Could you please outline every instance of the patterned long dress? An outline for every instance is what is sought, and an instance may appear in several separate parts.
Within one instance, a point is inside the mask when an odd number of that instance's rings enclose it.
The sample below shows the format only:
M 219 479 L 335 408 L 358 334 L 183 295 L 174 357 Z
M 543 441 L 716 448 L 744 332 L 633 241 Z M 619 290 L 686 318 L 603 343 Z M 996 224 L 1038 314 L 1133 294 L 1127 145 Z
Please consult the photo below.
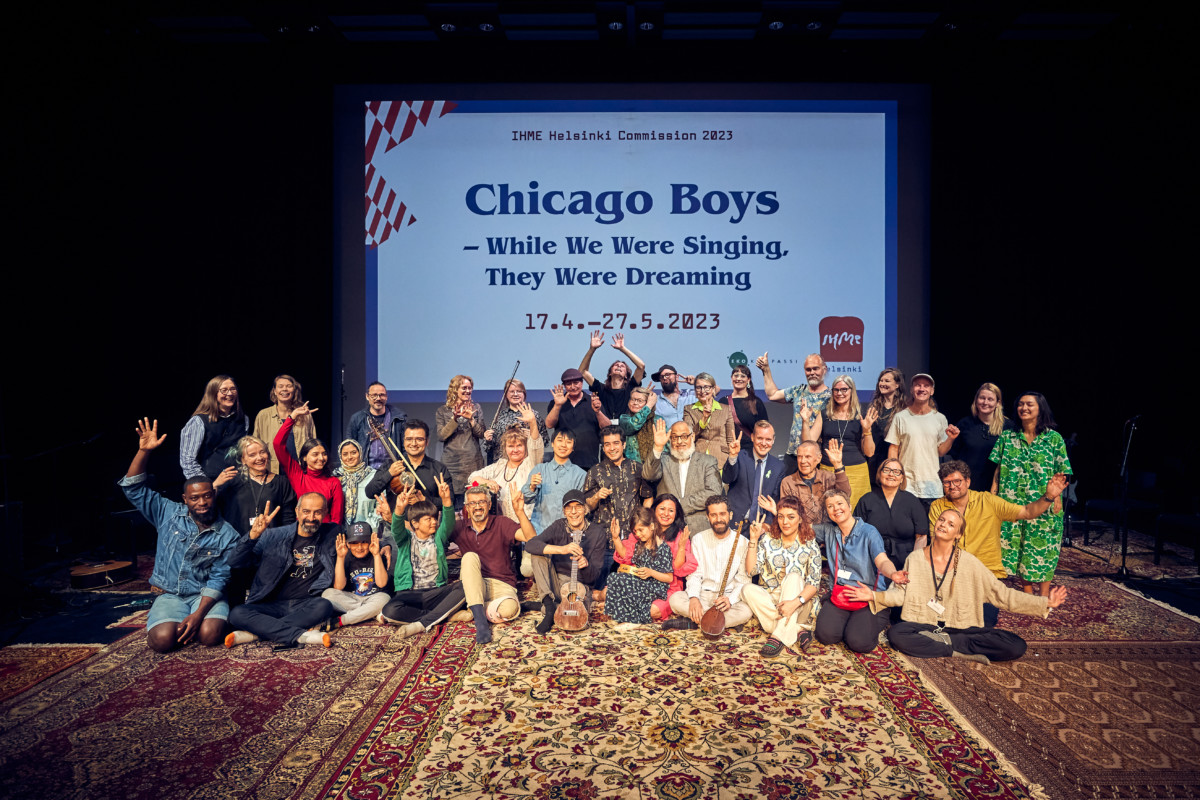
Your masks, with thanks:
M 1021 505 L 1035 501 L 1044 495 L 1047 482 L 1056 473 L 1072 474 L 1063 438 L 1054 430 L 1045 430 L 1030 444 L 1026 442 L 1023 432 L 1013 430 L 1002 433 L 988 458 L 999 465 L 997 494 L 1003 499 Z M 1057 566 L 1063 531 L 1063 513 L 1051 510 L 1036 519 L 1003 523 L 1001 529 L 1002 564 L 1009 574 L 1015 574 L 1030 582 L 1052 581 Z
M 653 578 L 638 578 L 628 573 L 614 571 L 608 575 L 605 603 L 605 613 L 616 622 L 629 622 L 646 625 L 652 621 L 650 613 L 653 600 L 666 598 L 669 585 Z M 672 573 L 672 557 L 669 545 L 663 542 L 653 553 L 640 546 L 633 553 L 633 565 L 668 574 Z M 630 536 L 624 540 L 623 545 L 627 552 L 637 545 L 636 537 Z

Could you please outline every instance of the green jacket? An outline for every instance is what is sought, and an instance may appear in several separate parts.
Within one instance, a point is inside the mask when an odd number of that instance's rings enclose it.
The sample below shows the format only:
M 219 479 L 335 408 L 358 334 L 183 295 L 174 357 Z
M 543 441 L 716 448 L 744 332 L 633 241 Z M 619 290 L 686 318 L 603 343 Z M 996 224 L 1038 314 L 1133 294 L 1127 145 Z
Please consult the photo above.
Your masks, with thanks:
M 411 557 L 411 542 L 412 534 L 405 522 L 404 515 L 393 515 L 392 534 L 397 544 L 394 573 L 393 591 L 409 590 L 413 588 L 413 573 Z M 455 517 L 453 507 L 443 506 L 440 524 L 433 537 L 436 546 L 438 566 L 436 585 L 440 587 L 446 584 L 448 576 L 446 549 L 449 542 L 449 536 L 455 524 Z

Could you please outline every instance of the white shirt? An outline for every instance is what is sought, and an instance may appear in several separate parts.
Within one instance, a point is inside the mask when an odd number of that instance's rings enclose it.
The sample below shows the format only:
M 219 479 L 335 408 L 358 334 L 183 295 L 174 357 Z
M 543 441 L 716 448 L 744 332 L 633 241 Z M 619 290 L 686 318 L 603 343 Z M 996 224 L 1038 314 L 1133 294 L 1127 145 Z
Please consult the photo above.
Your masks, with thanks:
M 729 570 L 724 593 L 732 604 L 740 603 L 742 589 L 752 581 L 745 571 L 746 555 L 748 540 L 731 528 L 723 539 L 718 539 L 710 530 L 691 537 L 692 550 L 698 565 L 696 570 L 687 577 L 686 589 L 689 598 L 699 598 L 702 592 L 717 593 L 729 561 L 731 548 L 736 547 L 735 563 Z

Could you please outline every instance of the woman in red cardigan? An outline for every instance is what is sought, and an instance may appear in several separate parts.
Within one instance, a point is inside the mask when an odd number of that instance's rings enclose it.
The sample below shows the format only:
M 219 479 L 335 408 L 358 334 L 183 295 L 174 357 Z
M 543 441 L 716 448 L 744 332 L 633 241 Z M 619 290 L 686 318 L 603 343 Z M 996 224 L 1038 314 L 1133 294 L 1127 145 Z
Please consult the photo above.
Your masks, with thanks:
M 285 443 L 297 419 L 312 414 L 307 402 L 292 411 L 279 429 L 273 441 L 273 448 L 278 459 L 281 471 L 287 477 L 298 498 L 309 492 L 316 492 L 326 498 L 329 513 L 325 520 L 339 525 L 343 523 L 344 495 L 340 481 L 328 467 L 329 457 L 322 442 L 315 438 L 308 439 L 299 451 L 300 464 L 287 451 Z

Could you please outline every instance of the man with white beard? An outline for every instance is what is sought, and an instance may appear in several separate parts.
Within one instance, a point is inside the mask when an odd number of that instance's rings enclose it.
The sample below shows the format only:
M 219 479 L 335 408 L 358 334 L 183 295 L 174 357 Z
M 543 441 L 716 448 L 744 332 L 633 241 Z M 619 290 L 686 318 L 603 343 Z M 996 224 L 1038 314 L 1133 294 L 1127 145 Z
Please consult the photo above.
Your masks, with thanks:
M 670 493 L 680 500 L 693 536 L 709 527 L 706 511 L 706 501 L 710 496 L 723 494 L 717 461 L 714 457 L 703 453 L 696 453 L 692 429 L 687 421 L 679 421 L 672 425 L 669 434 L 664 420 L 658 418 L 655 423 L 653 451 L 642 468 L 642 478 L 652 483 L 658 482 L 657 495 Z M 670 448 L 667 453 L 662 450 L 669 442 Z

